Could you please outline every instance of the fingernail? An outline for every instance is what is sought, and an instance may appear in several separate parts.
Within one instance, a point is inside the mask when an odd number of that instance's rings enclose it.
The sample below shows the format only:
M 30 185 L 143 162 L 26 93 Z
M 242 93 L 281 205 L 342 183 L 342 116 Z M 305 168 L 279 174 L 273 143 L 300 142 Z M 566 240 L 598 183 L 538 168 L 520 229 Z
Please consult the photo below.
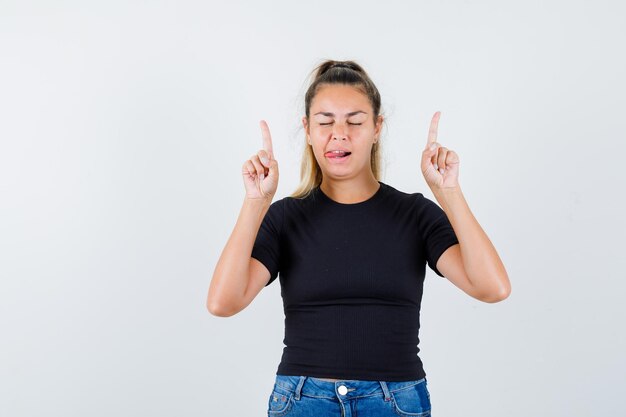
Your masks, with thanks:
M 269 164 L 269 160 L 267 158 L 263 157 L 261 157 L 261 160 L 264 165 L 268 165 Z
M 442 175 L 444 173 L 444 169 L 442 168 L 439 169 L 439 170 Z

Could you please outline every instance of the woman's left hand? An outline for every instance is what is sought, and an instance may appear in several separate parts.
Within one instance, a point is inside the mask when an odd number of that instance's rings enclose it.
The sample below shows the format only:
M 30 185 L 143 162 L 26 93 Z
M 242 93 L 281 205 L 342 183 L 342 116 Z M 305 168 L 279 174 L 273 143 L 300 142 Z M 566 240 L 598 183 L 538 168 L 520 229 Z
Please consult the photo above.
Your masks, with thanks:
M 438 124 L 441 112 L 436 112 L 433 117 L 430 126 L 426 147 L 422 153 L 421 168 L 422 172 L 427 183 L 432 190 L 454 188 L 458 187 L 459 159 L 457 153 L 442 146 L 437 141 L 437 134 Z

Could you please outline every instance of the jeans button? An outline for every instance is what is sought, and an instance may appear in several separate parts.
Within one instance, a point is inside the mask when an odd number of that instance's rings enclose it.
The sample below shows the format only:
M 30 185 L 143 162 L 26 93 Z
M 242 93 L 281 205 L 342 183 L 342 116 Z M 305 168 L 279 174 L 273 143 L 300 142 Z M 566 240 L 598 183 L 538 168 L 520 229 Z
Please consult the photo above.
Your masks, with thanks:
M 338 387 L 338 391 L 340 395 L 346 395 L 348 391 L 347 387 L 343 385 L 342 385 Z

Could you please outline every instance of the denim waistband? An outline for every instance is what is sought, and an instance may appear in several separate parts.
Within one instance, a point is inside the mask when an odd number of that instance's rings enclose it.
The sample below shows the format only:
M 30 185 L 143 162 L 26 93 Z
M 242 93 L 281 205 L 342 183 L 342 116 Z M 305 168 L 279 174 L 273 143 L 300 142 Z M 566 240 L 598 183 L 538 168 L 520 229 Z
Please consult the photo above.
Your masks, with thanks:
M 295 399 L 299 400 L 302 395 L 310 397 L 349 400 L 349 399 L 372 396 L 383 396 L 387 402 L 391 399 L 390 393 L 408 388 L 425 381 L 425 377 L 419 380 L 394 382 L 359 380 L 340 380 L 335 382 L 327 381 L 318 378 L 305 376 L 294 376 L 277 374 L 275 381 L 275 389 L 286 394 L 294 393 Z

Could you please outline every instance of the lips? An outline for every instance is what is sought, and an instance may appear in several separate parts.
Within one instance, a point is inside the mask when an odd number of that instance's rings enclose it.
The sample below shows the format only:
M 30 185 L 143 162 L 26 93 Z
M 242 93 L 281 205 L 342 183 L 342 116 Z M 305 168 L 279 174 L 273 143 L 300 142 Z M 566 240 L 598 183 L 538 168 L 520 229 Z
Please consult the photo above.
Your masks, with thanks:
M 346 150 L 333 150 L 325 153 L 325 156 L 328 158 L 338 159 L 339 158 L 344 158 L 351 154 L 352 153 Z

